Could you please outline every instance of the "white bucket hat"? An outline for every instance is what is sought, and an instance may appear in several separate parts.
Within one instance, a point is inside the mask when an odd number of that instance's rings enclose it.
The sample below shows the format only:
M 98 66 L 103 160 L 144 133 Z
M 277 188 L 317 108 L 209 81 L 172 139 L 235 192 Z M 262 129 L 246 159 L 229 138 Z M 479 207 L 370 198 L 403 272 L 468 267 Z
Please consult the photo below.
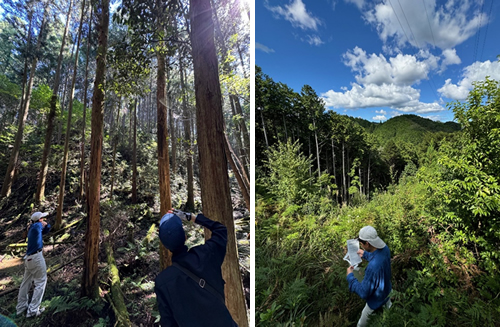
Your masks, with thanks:
M 36 212 L 32 214 L 31 219 L 33 221 L 37 221 L 42 218 L 47 216 L 48 214 L 47 212 L 41 213 L 43 212 Z
M 364 226 L 359 232 L 359 239 L 366 241 L 373 246 L 378 249 L 382 249 L 386 246 L 385 242 L 380 238 L 379 238 L 376 229 L 371 226 Z

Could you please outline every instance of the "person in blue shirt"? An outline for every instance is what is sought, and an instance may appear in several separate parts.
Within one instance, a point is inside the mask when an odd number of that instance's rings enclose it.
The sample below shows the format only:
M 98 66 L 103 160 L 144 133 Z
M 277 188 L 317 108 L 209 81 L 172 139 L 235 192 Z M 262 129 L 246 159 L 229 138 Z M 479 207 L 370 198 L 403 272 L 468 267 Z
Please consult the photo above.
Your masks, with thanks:
M 367 301 L 357 325 L 359 327 L 367 326 L 369 316 L 376 310 L 382 307 L 389 309 L 392 304 L 389 295 L 392 289 L 391 278 L 391 273 L 390 250 L 383 240 L 379 238 L 375 229 L 371 226 L 365 226 L 360 230 L 358 239 L 365 250 L 358 250 L 358 255 L 369 262 L 365 270 L 364 277 L 361 284 L 353 274 L 354 266 L 347 268 L 347 280 L 349 284 L 349 290 L 359 295 L 363 299 Z
M 230 314 L 224 302 L 224 283 L 221 268 L 226 253 L 227 237 L 227 228 L 219 222 L 213 221 L 200 213 L 195 217 L 191 214 L 176 210 L 175 214 L 171 211 L 161 218 L 159 232 L 159 237 L 163 245 L 172 252 L 172 259 L 173 265 L 166 268 L 155 278 L 155 290 L 159 310 L 161 318 L 160 323 L 163 327 L 167 326 L 194 327 L 200 326 L 209 327 L 230 327 L 237 326 Z M 211 238 L 201 245 L 188 249 L 185 244 L 186 236 L 182 226 L 182 221 L 192 221 L 211 230 Z M 191 278 L 187 273 L 194 274 Z
M 46 286 L 47 279 L 46 264 L 43 255 L 43 244 L 42 235 L 47 234 L 52 226 L 43 220 L 49 213 L 36 212 L 31 215 L 32 223 L 28 230 L 28 245 L 26 254 L 24 257 L 25 270 L 18 297 L 18 303 L 16 307 L 17 315 L 21 315 L 27 310 L 26 317 L 38 316 L 45 310 L 40 306 Z M 32 298 L 30 304 L 28 294 L 32 284 L 34 281 L 34 289 Z

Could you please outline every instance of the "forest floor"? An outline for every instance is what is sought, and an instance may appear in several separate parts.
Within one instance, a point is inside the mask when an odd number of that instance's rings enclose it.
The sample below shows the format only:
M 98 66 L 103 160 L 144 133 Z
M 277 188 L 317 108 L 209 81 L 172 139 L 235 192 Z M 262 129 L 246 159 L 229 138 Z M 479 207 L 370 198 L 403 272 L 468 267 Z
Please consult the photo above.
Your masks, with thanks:
M 50 213 L 46 220 L 53 225 L 55 223 L 57 195 L 52 193 L 39 208 L 33 208 L 32 187 L 26 187 L 29 183 L 27 179 L 10 197 L 0 202 L 0 314 L 11 319 L 17 326 L 113 326 L 115 322 L 114 312 L 108 301 L 110 287 L 104 243 L 111 242 L 120 276 L 122 289 L 133 326 L 158 326 L 159 317 L 154 290 L 154 280 L 160 271 L 159 264 L 157 226 L 159 219 L 159 209 L 158 196 L 142 198 L 142 203 L 131 205 L 128 193 L 117 189 L 115 200 L 101 201 L 101 249 L 99 255 L 99 279 L 101 295 L 100 300 L 94 301 L 80 297 L 86 224 L 86 214 L 82 203 L 77 199 L 66 195 L 63 217 L 64 222 L 63 229 L 50 233 L 44 237 L 44 256 L 47 264 L 48 280 L 42 304 L 47 310 L 38 318 L 27 318 L 15 315 L 19 286 L 23 277 L 24 267 L 22 258 L 26 251 L 26 247 L 17 247 L 11 245 L 25 242 L 24 233 L 31 211 L 46 211 Z M 250 227 L 249 213 L 246 209 L 235 185 L 232 186 L 235 228 L 238 245 L 240 264 L 248 306 L 250 286 L 250 246 L 248 238 Z M 187 243 L 188 247 L 204 243 L 202 227 L 193 225 L 186 228 L 188 238 Z

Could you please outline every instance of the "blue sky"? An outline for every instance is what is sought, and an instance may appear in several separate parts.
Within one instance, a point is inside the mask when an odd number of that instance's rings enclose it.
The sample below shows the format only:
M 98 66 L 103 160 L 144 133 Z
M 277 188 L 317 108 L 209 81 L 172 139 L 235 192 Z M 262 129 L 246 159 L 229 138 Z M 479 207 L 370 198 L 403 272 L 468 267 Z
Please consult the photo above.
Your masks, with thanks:
M 493 0 L 476 1 L 462 0 L 369 0 L 255 0 L 255 63 L 276 82 L 283 82 L 299 93 L 303 85 L 308 84 L 325 100 L 326 107 L 337 112 L 378 122 L 403 114 L 415 114 L 435 120 L 448 121 L 453 119 L 453 113 L 445 107 L 448 102 L 465 99 L 475 80 L 484 80 L 485 75 L 500 81 L 500 64 L 497 58 L 500 53 L 500 2 Z

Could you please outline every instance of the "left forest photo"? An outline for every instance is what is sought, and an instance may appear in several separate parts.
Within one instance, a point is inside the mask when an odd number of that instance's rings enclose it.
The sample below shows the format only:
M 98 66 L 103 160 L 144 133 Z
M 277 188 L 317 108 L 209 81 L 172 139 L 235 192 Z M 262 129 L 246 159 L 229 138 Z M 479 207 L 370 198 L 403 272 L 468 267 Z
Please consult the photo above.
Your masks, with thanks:
M 250 173 L 250 32 L 251 2 L 247 0 L 64 0 L 2 0 L 0 8 L 0 326 L 164 326 L 168 325 L 249 326 L 250 314 Z

